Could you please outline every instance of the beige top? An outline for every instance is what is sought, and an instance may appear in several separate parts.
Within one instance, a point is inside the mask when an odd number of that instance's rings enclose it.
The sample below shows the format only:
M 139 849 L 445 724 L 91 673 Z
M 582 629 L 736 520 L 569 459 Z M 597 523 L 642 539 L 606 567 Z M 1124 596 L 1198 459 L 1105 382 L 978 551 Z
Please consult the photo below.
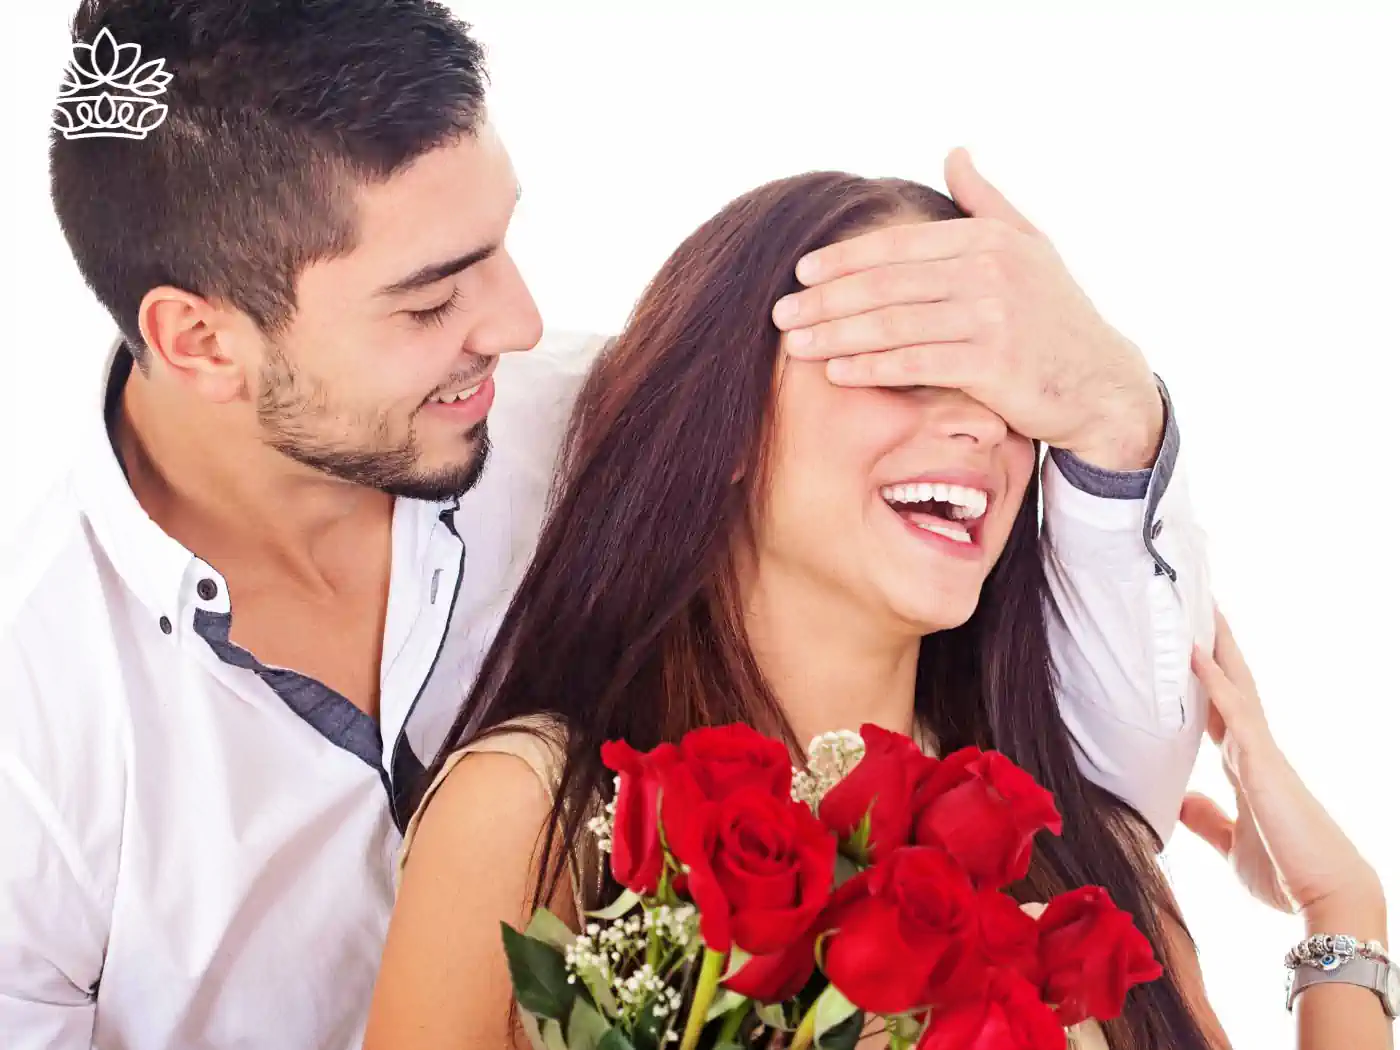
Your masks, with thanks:
M 400 877 L 423 813 L 444 780 L 461 760 L 471 754 L 486 753 L 511 755 L 524 761 L 535 774 L 545 795 L 552 800 L 558 784 L 562 764 L 564 728 L 557 720 L 542 717 L 521 721 L 519 730 L 503 730 L 453 753 L 425 793 L 418 810 L 408 824 L 399 856 L 398 873 Z M 1088 1021 L 1067 1030 L 1068 1040 L 1067 1050 L 1108 1050 L 1107 1042 L 1097 1022 Z M 586 910 L 581 889 L 585 885 L 584 870 L 592 867 L 587 858 L 571 852 L 570 867 L 571 885 L 576 913 L 581 919 Z M 1033 915 L 1038 915 L 1044 904 L 1028 904 L 1023 907 Z
M 539 716 L 506 724 L 515 728 L 504 728 L 451 754 L 425 792 L 417 810 L 406 827 L 395 873 L 396 886 L 401 880 L 403 869 L 423 815 L 436 793 L 461 760 L 472 754 L 497 754 L 510 755 L 523 761 L 535 775 L 546 798 L 552 802 L 562 774 L 565 728 L 557 719 Z M 582 888 L 595 879 L 600 887 L 602 871 L 595 853 L 574 848 L 570 852 L 570 883 L 576 915 L 582 919 L 586 909 Z M 592 880 L 585 876 L 585 868 L 593 875 Z

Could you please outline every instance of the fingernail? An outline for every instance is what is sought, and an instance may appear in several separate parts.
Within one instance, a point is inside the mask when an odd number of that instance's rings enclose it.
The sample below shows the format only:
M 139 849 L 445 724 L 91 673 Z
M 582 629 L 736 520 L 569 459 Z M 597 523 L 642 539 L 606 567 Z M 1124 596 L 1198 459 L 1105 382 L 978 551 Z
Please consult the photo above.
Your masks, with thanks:
M 774 307 L 773 314 L 775 323 L 780 326 L 789 324 L 797 320 L 799 311 L 798 304 L 792 296 L 787 296 L 778 300 Z
M 805 284 L 810 284 L 818 278 L 820 268 L 817 260 L 813 255 L 808 255 L 799 260 L 796 267 L 796 276 L 799 281 Z
M 811 347 L 814 339 L 811 329 L 798 329 L 787 333 L 787 338 L 789 349 L 794 350 L 803 350 Z

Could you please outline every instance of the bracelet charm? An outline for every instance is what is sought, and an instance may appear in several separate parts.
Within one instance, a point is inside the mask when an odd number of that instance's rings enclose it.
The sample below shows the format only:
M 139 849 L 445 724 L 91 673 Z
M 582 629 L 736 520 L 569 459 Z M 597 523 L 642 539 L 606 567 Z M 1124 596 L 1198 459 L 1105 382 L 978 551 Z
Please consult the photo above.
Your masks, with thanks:
M 1384 963 L 1390 961 L 1379 941 L 1360 942 L 1354 937 L 1346 935 L 1315 934 L 1296 945 L 1285 955 L 1285 966 L 1292 971 L 1305 964 L 1327 971 L 1334 970 L 1353 958 L 1359 957 L 1372 959 Z

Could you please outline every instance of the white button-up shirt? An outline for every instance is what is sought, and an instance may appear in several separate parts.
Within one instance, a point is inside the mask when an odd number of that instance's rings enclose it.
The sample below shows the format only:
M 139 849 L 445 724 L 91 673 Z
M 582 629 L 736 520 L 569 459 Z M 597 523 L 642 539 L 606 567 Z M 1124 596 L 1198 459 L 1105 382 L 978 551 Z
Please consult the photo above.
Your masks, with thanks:
M 228 590 L 216 569 L 161 531 L 135 500 L 97 412 L 84 458 L 44 504 L 0 569 L 0 1044 L 8 1050 L 119 1048 L 123 1050 L 343 1050 L 359 1046 L 392 901 L 393 864 L 413 780 L 441 743 L 526 565 L 540 528 L 555 458 L 577 387 L 600 340 L 552 335 L 537 350 L 500 361 L 490 462 L 477 487 L 453 503 L 397 502 L 378 726 L 326 688 L 287 669 L 269 668 L 228 641 Z M 1135 805 L 1166 838 L 1200 742 L 1205 707 L 1187 669 L 1191 641 L 1208 642 L 1211 619 L 1202 541 L 1191 517 L 1179 464 L 1159 461 L 1146 498 L 1105 498 L 1076 487 L 1094 484 L 1048 457 L 1044 469 L 1045 555 L 1059 612 L 1050 623 L 1065 712 L 1088 776 Z

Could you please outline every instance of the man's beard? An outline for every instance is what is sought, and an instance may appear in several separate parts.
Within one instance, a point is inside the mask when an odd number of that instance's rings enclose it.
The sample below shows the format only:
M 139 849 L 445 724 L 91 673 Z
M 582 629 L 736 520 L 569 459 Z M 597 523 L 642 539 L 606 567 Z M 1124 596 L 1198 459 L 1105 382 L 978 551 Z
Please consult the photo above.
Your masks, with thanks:
M 463 444 L 471 453 L 464 461 L 428 473 L 417 466 L 421 455 L 411 430 L 403 441 L 393 441 L 387 415 L 345 417 L 332 409 L 324 385 L 307 381 L 293 369 L 284 355 L 274 347 L 261 374 L 257 410 L 266 443 L 289 458 L 336 478 L 395 496 L 435 502 L 455 499 L 474 487 L 483 473 L 491 448 L 485 419 L 463 434 Z M 362 443 L 334 442 L 322 434 L 340 421 L 343 429 L 366 436 Z

